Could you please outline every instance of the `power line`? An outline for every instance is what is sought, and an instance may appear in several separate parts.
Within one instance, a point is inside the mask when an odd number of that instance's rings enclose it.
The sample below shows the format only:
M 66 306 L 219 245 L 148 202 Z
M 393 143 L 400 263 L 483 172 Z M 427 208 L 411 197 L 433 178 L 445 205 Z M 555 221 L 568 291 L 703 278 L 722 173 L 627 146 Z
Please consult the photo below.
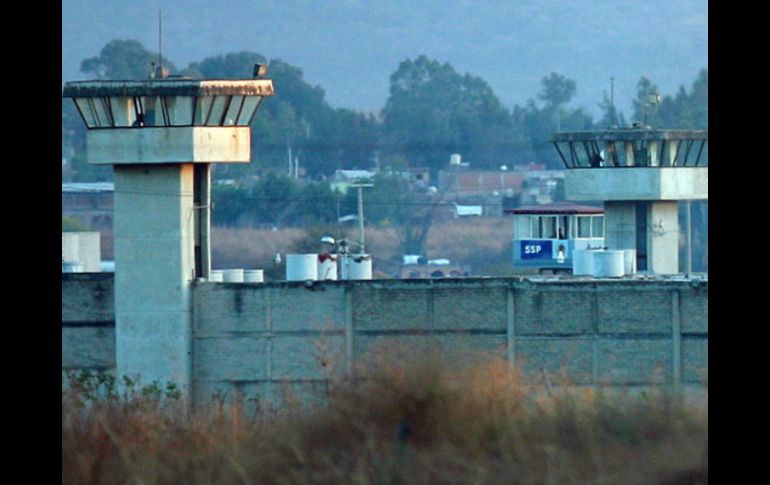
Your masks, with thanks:
M 293 197 L 271 196 L 260 196 L 248 195 L 242 198 L 247 201 L 277 202 L 292 203 L 323 203 L 336 204 L 337 200 L 336 196 L 322 197 Z M 365 205 L 376 206 L 404 206 L 427 207 L 455 207 L 455 202 L 433 202 L 380 200 L 368 198 L 364 202 Z M 115 194 L 138 195 L 158 196 L 179 197 L 181 196 L 190 197 L 194 196 L 192 192 L 184 192 L 138 191 L 117 190 L 111 192 Z M 459 204 L 462 205 L 486 205 L 482 203 L 480 204 Z M 475 196 L 476 197 L 488 197 L 483 195 Z M 352 205 L 354 201 L 347 201 Z M 213 202 L 217 203 L 214 198 Z M 340 201 L 344 200 L 340 197 Z

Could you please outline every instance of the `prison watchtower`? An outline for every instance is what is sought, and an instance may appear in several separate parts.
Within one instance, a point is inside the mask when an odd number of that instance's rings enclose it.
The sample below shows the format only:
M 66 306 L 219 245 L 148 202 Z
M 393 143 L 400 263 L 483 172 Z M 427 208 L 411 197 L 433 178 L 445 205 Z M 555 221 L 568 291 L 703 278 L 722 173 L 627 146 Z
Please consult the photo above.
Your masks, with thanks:
M 188 392 L 191 381 L 191 283 L 197 278 L 208 278 L 210 271 L 210 184 L 212 163 L 246 163 L 250 161 L 250 123 L 264 97 L 274 95 L 272 80 L 259 78 L 265 72 L 256 65 L 254 80 L 200 80 L 159 75 L 147 80 L 127 81 L 82 81 L 65 83 L 62 96 L 72 98 L 86 126 L 87 162 L 112 165 L 114 170 L 114 217 L 116 369 L 118 376 L 139 377 L 143 383 L 172 381 Z
M 680 272 L 678 249 L 680 231 L 678 217 L 678 201 L 708 200 L 708 131 L 664 129 L 654 129 L 647 126 L 636 125 L 632 128 L 611 129 L 600 131 L 564 132 L 553 134 L 552 140 L 566 168 L 565 189 L 568 201 L 603 201 L 605 226 L 604 231 L 605 245 L 610 249 L 636 249 L 638 271 L 659 274 L 675 274 Z

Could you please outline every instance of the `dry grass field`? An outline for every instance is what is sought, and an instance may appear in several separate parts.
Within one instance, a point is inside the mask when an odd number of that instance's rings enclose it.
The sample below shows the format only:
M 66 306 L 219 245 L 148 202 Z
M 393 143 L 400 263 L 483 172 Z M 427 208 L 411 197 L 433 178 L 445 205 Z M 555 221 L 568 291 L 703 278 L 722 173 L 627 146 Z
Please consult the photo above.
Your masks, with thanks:
M 239 405 L 212 405 L 186 414 L 175 399 L 167 399 L 159 389 L 94 400 L 83 380 L 62 394 L 62 483 L 83 484 L 129 483 L 242 484 L 462 484 L 706 484 L 708 480 L 708 414 L 706 406 L 659 389 L 638 393 L 596 391 L 529 382 L 502 362 L 494 361 L 455 371 L 438 359 L 423 355 L 418 365 L 407 360 L 367 369 L 366 379 L 330 381 L 325 402 L 314 407 L 289 406 L 278 412 L 248 416 Z
M 457 264 L 470 264 L 476 274 L 510 265 L 510 253 L 512 222 L 509 218 L 474 217 L 433 224 L 428 235 L 425 256 L 429 258 L 446 258 Z M 221 268 L 231 267 L 266 268 L 271 267 L 273 256 L 277 253 L 286 254 L 295 242 L 306 237 L 306 231 L 298 228 L 271 229 L 239 229 L 215 227 L 212 231 L 212 256 L 214 267 Z M 375 255 L 375 264 L 399 260 L 401 256 L 398 252 L 399 238 L 395 228 L 366 227 L 367 251 Z M 346 237 L 358 240 L 357 228 L 346 228 Z

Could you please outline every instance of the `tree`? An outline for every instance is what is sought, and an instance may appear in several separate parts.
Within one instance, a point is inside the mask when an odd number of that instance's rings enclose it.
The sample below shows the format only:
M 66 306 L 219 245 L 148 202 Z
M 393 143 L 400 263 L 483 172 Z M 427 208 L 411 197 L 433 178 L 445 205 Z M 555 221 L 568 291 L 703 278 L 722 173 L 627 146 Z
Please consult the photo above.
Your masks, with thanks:
M 708 71 L 704 68 L 698 74 L 689 92 L 681 85 L 675 97 L 665 96 L 658 110 L 660 121 L 663 126 L 690 129 L 708 129 Z
M 561 75 L 556 73 L 552 73 L 542 79 L 542 89 L 537 97 L 545 102 L 545 109 L 554 111 L 569 103 L 576 92 L 576 82 Z
M 234 53 L 229 53 L 222 55 L 207 58 L 199 63 L 192 62 L 182 73 L 188 75 L 205 79 L 249 79 L 253 78 L 253 66 L 258 63 L 263 64 L 267 61 L 264 56 L 257 53 L 245 51 Z
M 249 208 L 248 192 L 242 188 L 227 186 L 215 185 L 212 189 L 212 198 L 213 202 L 212 219 L 213 225 L 218 226 L 239 226 L 242 222 L 242 214 Z
M 657 104 L 650 102 L 650 96 L 656 94 L 660 94 L 658 87 L 651 81 L 643 76 L 637 83 L 636 89 L 637 93 L 635 98 L 632 102 L 634 110 L 633 119 L 635 121 L 644 123 L 653 126 L 658 125 L 660 120 L 657 111 Z
M 379 131 L 377 121 L 372 117 L 348 110 L 331 108 L 325 100 L 324 89 L 305 82 L 302 70 L 279 59 L 269 61 L 268 77 L 273 80 L 277 96 L 264 98 L 252 126 L 252 159 L 259 163 L 227 170 L 229 174 L 243 175 L 259 167 L 271 171 L 288 173 L 289 159 L 297 159 L 310 176 L 319 178 L 332 173 L 335 169 L 366 164 L 375 150 Z M 254 52 L 242 51 L 207 58 L 198 63 L 191 63 L 183 73 L 202 78 L 252 78 L 253 64 L 266 62 L 265 56 Z
M 469 74 L 459 75 L 449 63 L 440 63 L 421 54 L 416 60 L 406 59 L 390 77 L 390 94 L 383 111 L 384 122 L 383 126 L 385 147 L 390 156 L 404 154 L 412 165 L 428 165 L 434 174 L 446 163 L 452 153 L 463 153 L 465 157 L 480 165 L 495 166 L 499 157 L 501 148 L 507 146 L 506 136 L 510 128 L 510 114 L 502 105 L 486 82 Z
M 623 113 L 617 110 L 616 106 L 611 101 L 605 90 L 603 94 L 602 102 L 598 105 L 603 114 L 601 119 L 596 124 L 597 128 L 604 129 L 613 126 L 622 127 L 627 125 Z
M 513 112 L 513 130 L 520 135 L 529 146 L 524 150 L 518 152 L 530 162 L 545 163 L 549 168 L 557 169 L 561 167 L 550 140 L 553 133 L 560 131 L 572 131 L 589 130 L 593 128 L 593 119 L 582 108 L 570 109 L 566 107 L 576 91 L 576 82 L 556 73 L 552 73 L 542 79 L 542 90 L 537 97 L 544 102 L 542 107 L 538 106 L 534 100 L 530 99 L 524 107 L 515 106 Z
M 139 42 L 135 40 L 113 40 L 104 46 L 98 56 L 85 59 L 81 62 L 81 70 L 84 74 L 92 76 L 97 79 L 124 80 L 132 80 L 147 79 L 152 71 L 152 63 L 158 64 L 158 55 L 148 50 Z M 173 73 L 177 70 L 173 63 L 164 57 L 163 66 Z
M 699 73 L 692 85 L 690 92 L 681 85 L 675 96 L 666 95 L 661 97 L 659 104 L 652 104 L 649 95 L 655 93 L 660 94 L 657 86 L 644 76 L 637 82 L 637 96 L 633 102 L 634 108 L 634 119 L 643 122 L 646 116 L 647 125 L 663 128 L 702 129 L 708 129 L 708 69 L 703 69 Z

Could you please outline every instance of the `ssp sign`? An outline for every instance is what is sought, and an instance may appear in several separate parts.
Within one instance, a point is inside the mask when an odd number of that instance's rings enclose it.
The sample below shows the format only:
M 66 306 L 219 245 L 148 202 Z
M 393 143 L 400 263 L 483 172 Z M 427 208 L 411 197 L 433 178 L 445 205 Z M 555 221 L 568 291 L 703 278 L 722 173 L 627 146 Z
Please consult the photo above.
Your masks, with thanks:
M 520 240 L 520 251 L 521 259 L 552 259 L 552 241 L 544 240 Z

